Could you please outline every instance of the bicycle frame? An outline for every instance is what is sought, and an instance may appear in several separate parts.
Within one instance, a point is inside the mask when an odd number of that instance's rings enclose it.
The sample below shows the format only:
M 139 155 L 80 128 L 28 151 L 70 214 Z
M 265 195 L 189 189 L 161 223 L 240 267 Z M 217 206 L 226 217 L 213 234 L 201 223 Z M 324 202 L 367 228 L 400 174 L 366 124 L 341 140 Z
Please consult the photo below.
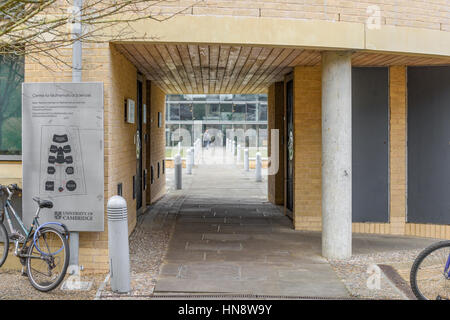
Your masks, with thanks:
M 18 232 L 14 229 L 9 211 L 10 210 L 13 215 L 13 216 L 18 223 L 25 235 L 26 239 L 28 239 L 36 225 L 39 227 L 39 225 L 37 217 L 39 216 L 40 208 L 37 209 L 36 213 L 31 226 L 29 230 L 28 231 L 20 217 L 18 216 L 13 207 L 11 204 L 10 198 L 13 194 L 11 192 L 5 202 L 4 209 L 4 213 L 6 217 L 7 222 L 11 232 Z
M 40 208 L 38 207 L 32 223 L 29 229 L 26 228 L 21 218 L 19 217 L 11 204 L 11 199 L 13 194 L 7 187 L 8 196 L 5 201 L 4 208 L 4 214 L 6 217 L 7 222 L 11 232 L 14 233 L 19 233 L 14 227 L 12 223 L 10 211 L 17 222 L 25 235 L 24 240 L 24 245 L 31 240 L 31 236 L 33 231 L 36 226 L 39 227 L 38 218 L 40 212 Z M 25 258 L 29 257 L 32 258 L 43 259 L 43 257 L 31 256 L 27 254 L 23 254 L 19 252 L 19 239 L 14 240 L 15 248 L 14 254 L 19 257 Z

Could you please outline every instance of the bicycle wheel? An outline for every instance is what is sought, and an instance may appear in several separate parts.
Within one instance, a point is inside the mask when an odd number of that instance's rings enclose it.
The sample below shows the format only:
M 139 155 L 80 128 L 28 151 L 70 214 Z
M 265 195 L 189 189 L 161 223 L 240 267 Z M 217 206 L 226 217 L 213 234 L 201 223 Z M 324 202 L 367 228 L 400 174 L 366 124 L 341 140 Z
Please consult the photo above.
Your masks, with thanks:
M 6 229 L 2 223 L 0 223 L 0 267 L 3 265 L 6 260 L 8 254 L 9 246 L 9 240 L 8 235 Z
M 28 251 L 27 266 L 27 274 L 31 283 L 37 290 L 45 292 L 52 290 L 58 286 L 64 278 L 69 264 L 69 247 L 66 237 L 59 231 L 50 227 L 47 227 L 40 229 L 36 241 L 31 243 Z M 37 244 L 39 247 L 39 251 L 36 246 Z
M 450 241 L 441 241 L 430 246 L 424 249 L 415 260 L 412 266 L 410 276 L 410 281 L 412 290 L 417 298 L 421 300 L 437 300 L 441 299 L 446 300 L 450 299 L 450 281 L 448 273 L 450 254 Z

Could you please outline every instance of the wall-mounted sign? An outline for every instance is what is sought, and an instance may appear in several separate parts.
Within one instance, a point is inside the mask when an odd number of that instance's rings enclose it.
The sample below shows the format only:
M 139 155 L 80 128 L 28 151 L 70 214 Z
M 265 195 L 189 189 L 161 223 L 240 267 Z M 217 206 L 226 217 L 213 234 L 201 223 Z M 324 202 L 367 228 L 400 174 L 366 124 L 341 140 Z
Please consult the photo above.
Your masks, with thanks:
M 127 106 L 126 111 L 127 111 L 126 118 L 128 123 L 135 123 L 135 101 L 131 99 L 127 99 L 126 102 Z
M 36 203 L 31 199 L 35 196 L 51 200 L 55 206 L 40 215 L 40 222 L 56 221 L 66 224 L 70 231 L 104 231 L 104 175 L 103 83 L 93 83 L 24 83 L 22 95 L 22 150 L 23 172 L 23 217 L 26 224 L 31 224 L 36 208 Z

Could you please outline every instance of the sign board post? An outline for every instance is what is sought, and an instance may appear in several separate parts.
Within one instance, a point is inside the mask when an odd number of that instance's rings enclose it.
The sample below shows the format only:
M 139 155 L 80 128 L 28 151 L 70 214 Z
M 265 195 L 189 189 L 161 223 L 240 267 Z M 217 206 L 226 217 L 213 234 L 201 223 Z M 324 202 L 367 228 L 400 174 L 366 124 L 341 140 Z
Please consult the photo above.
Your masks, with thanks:
M 103 83 L 98 82 L 84 83 L 23 83 L 22 111 L 23 211 L 24 222 L 29 225 L 32 221 L 37 206 L 31 198 L 36 196 L 51 200 L 54 204 L 53 208 L 40 216 L 41 222 L 56 221 L 63 223 L 72 231 L 104 231 L 104 152 L 103 103 Z

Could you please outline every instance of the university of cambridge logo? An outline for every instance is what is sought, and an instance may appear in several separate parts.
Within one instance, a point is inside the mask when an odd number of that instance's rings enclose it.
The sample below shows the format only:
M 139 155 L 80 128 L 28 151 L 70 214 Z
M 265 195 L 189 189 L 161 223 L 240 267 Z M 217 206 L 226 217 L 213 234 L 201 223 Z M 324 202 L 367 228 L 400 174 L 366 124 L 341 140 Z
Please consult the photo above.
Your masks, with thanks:
M 61 211 L 55 211 L 54 216 L 56 220 L 60 220 L 62 216 L 62 215 Z

